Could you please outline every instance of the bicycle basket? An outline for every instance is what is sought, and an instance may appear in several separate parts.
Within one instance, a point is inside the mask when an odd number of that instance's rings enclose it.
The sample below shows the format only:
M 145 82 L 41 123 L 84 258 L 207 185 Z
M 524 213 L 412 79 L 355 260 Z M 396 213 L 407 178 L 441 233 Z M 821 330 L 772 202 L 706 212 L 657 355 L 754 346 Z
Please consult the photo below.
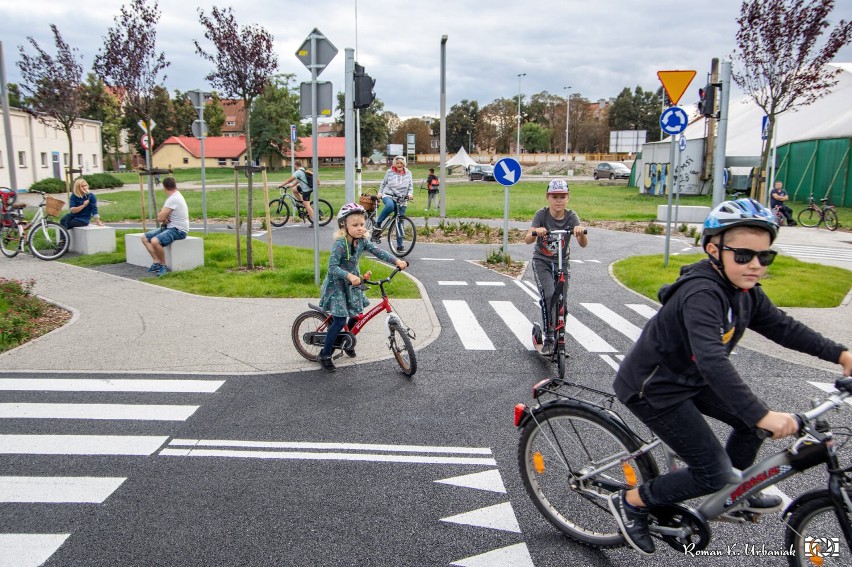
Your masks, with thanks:
M 46 198 L 45 213 L 50 216 L 58 216 L 64 206 L 64 202 L 58 199 L 48 196 Z
M 375 196 L 370 194 L 362 194 L 359 198 L 359 203 L 367 212 L 373 211 L 376 205 Z

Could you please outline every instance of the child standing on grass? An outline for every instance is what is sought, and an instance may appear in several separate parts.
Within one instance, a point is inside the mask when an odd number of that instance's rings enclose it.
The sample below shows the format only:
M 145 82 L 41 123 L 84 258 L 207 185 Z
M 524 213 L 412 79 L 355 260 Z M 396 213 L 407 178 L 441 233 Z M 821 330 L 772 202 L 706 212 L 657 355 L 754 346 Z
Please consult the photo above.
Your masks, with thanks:
M 349 319 L 362 312 L 369 302 L 360 287 L 362 280 L 358 261 L 365 249 L 381 260 L 404 270 L 409 265 L 406 261 L 399 259 L 381 249 L 364 237 L 367 232 L 365 221 L 366 210 L 357 203 L 349 203 L 342 207 L 337 216 L 339 229 L 336 234 L 330 257 L 328 270 L 321 289 L 320 307 L 331 313 L 333 321 L 327 332 L 325 343 L 318 359 L 323 368 L 332 372 L 336 370 L 331 357 L 337 337 Z M 344 352 L 351 357 L 355 356 L 354 349 L 345 349 Z M 369 279 L 371 273 L 367 272 L 362 279 Z M 351 321 L 350 327 L 355 324 Z
M 535 242 L 532 263 L 534 276 L 541 297 L 542 321 L 544 336 L 541 354 L 547 356 L 552 355 L 554 350 L 554 331 L 552 327 L 555 317 L 550 303 L 554 293 L 554 275 L 558 269 L 556 244 L 547 242 L 547 233 L 552 230 L 567 230 L 575 236 L 581 247 L 587 247 L 588 239 L 577 215 L 573 210 L 566 209 L 570 194 L 567 182 L 562 179 L 554 179 L 549 182 L 546 197 L 549 205 L 537 211 L 524 238 L 526 245 Z M 567 277 L 569 239 L 570 234 L 562 241 L 564 265 Z

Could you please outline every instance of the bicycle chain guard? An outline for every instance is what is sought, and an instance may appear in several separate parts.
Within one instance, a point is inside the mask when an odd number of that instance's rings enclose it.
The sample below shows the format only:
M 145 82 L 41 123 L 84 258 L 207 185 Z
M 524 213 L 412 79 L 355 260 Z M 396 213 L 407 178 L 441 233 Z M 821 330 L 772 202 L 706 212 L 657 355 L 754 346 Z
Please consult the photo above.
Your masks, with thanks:
M 649 521 L 651 533 L 660 538 L 677 551 L 683 553 L 687 546 L 691 552 L 705 549 L 709 544 L 711 537 L 711 530 L 705 519 L 693 508 L 680 504 L 672 504 L 651 508 Z M 688 535 L 684 537 L 675 535 L 661 534 L 655 531 L 656 526 L 665 528 L 682 529 L 688 531 Z

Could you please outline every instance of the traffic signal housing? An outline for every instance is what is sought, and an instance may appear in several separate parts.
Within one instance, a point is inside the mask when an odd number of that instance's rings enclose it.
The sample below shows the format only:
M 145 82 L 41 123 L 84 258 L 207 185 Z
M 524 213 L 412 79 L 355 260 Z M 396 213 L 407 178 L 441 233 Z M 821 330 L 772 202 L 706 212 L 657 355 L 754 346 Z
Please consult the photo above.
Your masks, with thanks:
M 354 79 L 354 109 L 364 109 L 370 107 L 376 96 L 374 90 L 375 80 L 366 73 L 364 67 L 355 62 Z
M 705 87 L 699 90 L 699 96 L 698 109 L 701 114 L 707 117 L 716 118 L 716 97 L 717 89 L 715 84 L 708 83 Z

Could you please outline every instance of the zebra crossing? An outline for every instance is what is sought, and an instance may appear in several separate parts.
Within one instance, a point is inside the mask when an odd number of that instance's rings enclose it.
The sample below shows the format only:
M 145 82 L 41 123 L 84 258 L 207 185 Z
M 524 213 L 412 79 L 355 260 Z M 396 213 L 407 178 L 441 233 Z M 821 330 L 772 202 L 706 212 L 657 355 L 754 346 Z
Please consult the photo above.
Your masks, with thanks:
M 829 260 L 837 262 L 848 262 L 852 263 L 852 247 L 843 247 L 845 248 L 800 245 L 790 244 L 779 244 L 777 243 L 773 246 L 785 254 L 804 261 L 813 260 L 819 261 Z
M 87 393 L 124 396 L 128 393 L 170 395 L 179 400 L 182 396 L 216 393 L 225 380 L 29 378 L 2 377 L 0 381 L 0 390 L 5 401 L 0 404 L 0 424 L 5 428 L 15 427 L 15 433 L 0 432 L 0 466 L 4 456 L 53 456 L 112 457 L 125 456 L 150 457 L 166 444 L 170 437 L 166 428 L 189 419 L 201 406 L 191 404 L 65 403 L 53 401 L 57 395 Z M 86 504 L 101 505 L 126 482 L 128 477 L 79 475 L 56 476 L 23 470 L 17 465 L 19 475 L 0 476 L 0 503 L 65 506 Z M 68 533 L 0 533 L 0 566 L 35 567 L 47 561 L 72 534 Z M 77 434 L 77 425 L 82 428 L 92 423 L 124 424 L 129 421 L 161 424 L 164 429 L 162 435 Z M 41 433 L 55 420 L 63 420 L 63 432 Z M 39 396 L 52 401 L 30 401 Z M 16 396 L 28 401 L 13 401 Z

